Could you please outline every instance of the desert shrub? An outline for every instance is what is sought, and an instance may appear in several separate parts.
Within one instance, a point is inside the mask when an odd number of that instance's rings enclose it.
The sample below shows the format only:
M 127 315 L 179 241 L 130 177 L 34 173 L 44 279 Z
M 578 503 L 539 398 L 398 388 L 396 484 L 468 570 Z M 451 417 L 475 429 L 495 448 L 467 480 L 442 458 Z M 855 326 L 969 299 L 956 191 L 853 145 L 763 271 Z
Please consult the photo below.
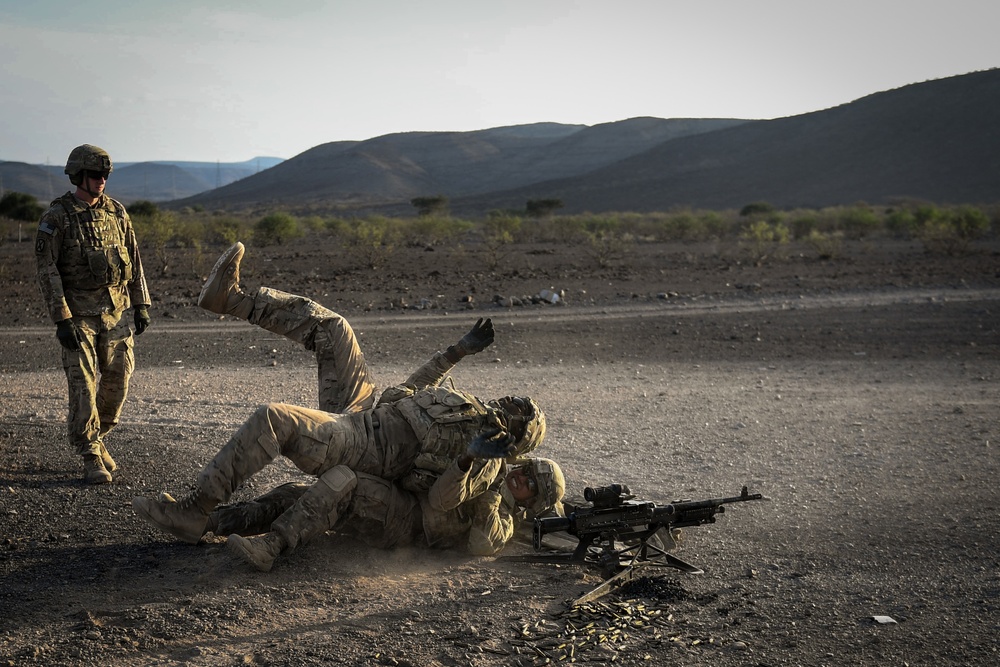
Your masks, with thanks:
M 204 238 L 205 242 L 215 244 L 230 245 L 238 241 L 248 239 L 250 235 L 250 224 L 246 219 L 233 216 L 219 216 L 211 218 L 205 225 Z
M 425 245 L 438 245 L 456 239 L 474 227 L 471 222 L 448 216 L 427 215 L 405 221 L 401 226 L 401 232 L 405 243 Z
M 0 216 L 7 217 L 16 220 L 30 222 L 37 222 L 45 211 L 44 207 L 38 203 L 37 198 L 29 194 L 12 191 L 0 198 Z
M 955 255 L 965 253 L 972 242 L 984 236 L 990 230 L 990 220 L 982 210 L 969 206 L 964 206 L 945 212 L 923 222 L 916 233 L 927 251 Z
M 588 253 L 597 263 L 600 268 L 607 268 L 614 262 L 624 257 L 629 246 L 634 242 L 634 238 L 629 234 L 621 234 L 614 231 L 602 229 L 592 231 L 587 229 L 586 233 Z
M 775 206 L 763 201 L 759 201 L 746 204 L 745 206 L 741 208 L 739 213 L 740 217 L 765 217 L 769 216 L 776 211 Z
M 899 238 L 909 238 L 915 235 L 918 228 L 917 219 L 913 211 L 905 209 L 891 209 L 886 213 L 884 223 L 887 230 L 892 236 Z
M 130 217 L 141 216 L 153 216 L 159 211 L 159 207 L 154 202 L 147 200 L 138 200 L 130 203 L 127 207 Z
M 254 226 L 254 243 L 263 246 L 274 244 L 281 245 L 287 241 L 304 236 L 304 232 L 297 218 L 288 213 L 276 212 L 268 215 L 258 221 Z
M 782 223 L 771 223 L 764 220 L 757 220 L 749 225 L 741 235 L 741 239 L 747 246 L 754 262 L 758 264 L 771 255 L 780 246 L 789 243 L 790 233 L 787 227 Z
M 344 230 L 349 243 L 364 259 L 369 269 L 378 269 L 385 265 L 394 252 L 399 238 L 399 227 L 390 219 L 376 216 L 371 218 L 349 223 Z
M 526 213 L 529 217 L 538 218 L 542 218 L 550 215 L 559 208 L 563 208 L 564 204 L 561 199 L 554 198 L 552 199 L 546 199 L 528 200 L 526 203 Z
M 814 249 L 820 259 L 833 259 L 839 256 L 842 250 L 844 233 L 839 231 L 829 232 L 824 232 L 813 228 L 805 238 L 806 243 Z
M 488 268 L 493 271 L 509 254 L 507 248 L 515 239 L 522 227 L 522 219 L 518 216 L 497 212 L 488 216 L 482 227 L 482 232 Z
M 312 215 L 299 219 L 303 230 L 309 233 L 316 233 L 325 232 L 327 229 L 327 221 L 321 217 L 316 215 Z
M 809 239 L 813 232 L 819 232 L 820 220 L 815 211 L 805 210 L 797 210 L 790 213 L 787 218 L 787 224 L 794 239 Z
M 448 210 L 449 202 L 448 198 L 442 195 L 430 196 L 417 197 L 410 200 L 411 205 L 418 209 L 418 216 L 439 215 L 446 215 Z
M 840 217 L 839 227 L 847 238 L 854 239 L 861 239 L 870 236 L 880 228 L 880 219 L 871 209 L 865 206 L 858 206 L 843 210 Z
M 177 217 L 172 211 L 155 210 L 152 214 L 143 213 L 149 209 L 139 206 L 138 210 L 133 210 L 130 214 L 138 242 L 144 251 L 150 252 L 161 275 L 165 275 L 169 268 L 169 258 L 167 254 L 167 248 L 178 232 Z

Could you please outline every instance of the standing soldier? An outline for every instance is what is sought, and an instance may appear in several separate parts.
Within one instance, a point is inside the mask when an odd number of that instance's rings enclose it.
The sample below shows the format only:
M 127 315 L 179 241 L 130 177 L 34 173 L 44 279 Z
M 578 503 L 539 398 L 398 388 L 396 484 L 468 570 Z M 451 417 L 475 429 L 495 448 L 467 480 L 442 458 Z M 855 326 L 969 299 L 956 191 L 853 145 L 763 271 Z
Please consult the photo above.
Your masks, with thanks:
M 148 309 L 151 303 L 130 218 L 122 204 L 103 193 L 113 166 L 107 151 L 87 143 L 72 149 L 64 171 L 76 190 L 57 198 L 41 218 L 36 239 L 36 254 L 39 285 L 62 348 L 62 359 L 69 386 L 68 436 L 72 447 L 83 457 L 85 481 L 92 484 L 109 483 L 117 466 L 104 445 L 104 437 L 118 422 L 134 367 L 133 334 L 141 334 L 150 324 Z M 122 317 L 132 307 L 132 318 Z

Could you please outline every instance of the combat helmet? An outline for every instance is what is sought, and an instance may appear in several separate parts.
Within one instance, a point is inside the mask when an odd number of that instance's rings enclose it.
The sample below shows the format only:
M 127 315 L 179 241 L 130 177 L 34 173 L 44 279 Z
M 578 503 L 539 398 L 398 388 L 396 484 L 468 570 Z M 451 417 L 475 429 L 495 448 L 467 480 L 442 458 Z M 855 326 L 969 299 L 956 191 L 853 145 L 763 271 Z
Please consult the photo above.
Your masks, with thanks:
M 71 183 L 76 186 L 81 184 L 83 171 L 88 170 L 99 171 L 109 173 L 113 170 L 113 165 L 109 154 L 102 148 L 88 144 L 84 144 L 73 149 L 68 158 L 64 173 L 68 175 Z
M 526 455 L 538 447 L 545 435 L 546 429 L 546 417 L 536 402 L 530 398 L 507 396 L 491 402 L 495 407 L 499 407 L 506 413 L 509 423 L 510 431 L 518 436 L 514 444 L 515 450 L 509 461 Z
M 566 488 L 564 475 L 560 467 L 555 461 L 545 458 L 531 458 L 526 460 L 526 465 L 537 485 L 538 489 L 531 505 L 527 508 L 537 515 L 550 509 L 561 515 L 561 503 Z

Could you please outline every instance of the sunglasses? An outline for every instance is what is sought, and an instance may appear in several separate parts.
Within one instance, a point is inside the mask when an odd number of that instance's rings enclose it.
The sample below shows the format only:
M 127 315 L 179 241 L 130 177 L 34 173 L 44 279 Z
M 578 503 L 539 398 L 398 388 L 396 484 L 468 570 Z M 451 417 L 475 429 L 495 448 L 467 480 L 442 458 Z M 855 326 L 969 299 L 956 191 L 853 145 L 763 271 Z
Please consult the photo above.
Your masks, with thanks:
M 85 169 L 85 173 L 88 178 L 96 180 L 99 179 L 107 180 L 109 176 L 110 172 L 108 171 L 86 170 Z

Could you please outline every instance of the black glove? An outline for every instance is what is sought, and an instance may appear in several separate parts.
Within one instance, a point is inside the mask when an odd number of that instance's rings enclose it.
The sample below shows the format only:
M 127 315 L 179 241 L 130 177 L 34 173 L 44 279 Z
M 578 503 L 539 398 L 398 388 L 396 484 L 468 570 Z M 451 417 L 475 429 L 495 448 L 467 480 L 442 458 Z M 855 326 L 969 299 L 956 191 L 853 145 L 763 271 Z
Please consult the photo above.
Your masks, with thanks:
M 151 321 L 147 308 L 143 306 L 139 306 L 134 309 L 134 319 L 135 335 L 141 335 L 148 327 Z
M 57 329 L 56 335 L 61 345 L 65 348 L 72 351 L 78 351 L 80 348 L 80 341 L 78 329 L 71 319 L 66 319 L 56 323 Z
M 480 352 L 493 343 L 495 334 L 493 324 L 491 318 L 479 318 L 476 323 L 468 333 L 454 346 L 461 357 Z
M 506 458 L 513 455 L 516 451 L 515 440 L 512 435 L 498 428 L 492 428 L 484 431 L 477 435 L 468 446 L 466 453 L 474 458 Z

